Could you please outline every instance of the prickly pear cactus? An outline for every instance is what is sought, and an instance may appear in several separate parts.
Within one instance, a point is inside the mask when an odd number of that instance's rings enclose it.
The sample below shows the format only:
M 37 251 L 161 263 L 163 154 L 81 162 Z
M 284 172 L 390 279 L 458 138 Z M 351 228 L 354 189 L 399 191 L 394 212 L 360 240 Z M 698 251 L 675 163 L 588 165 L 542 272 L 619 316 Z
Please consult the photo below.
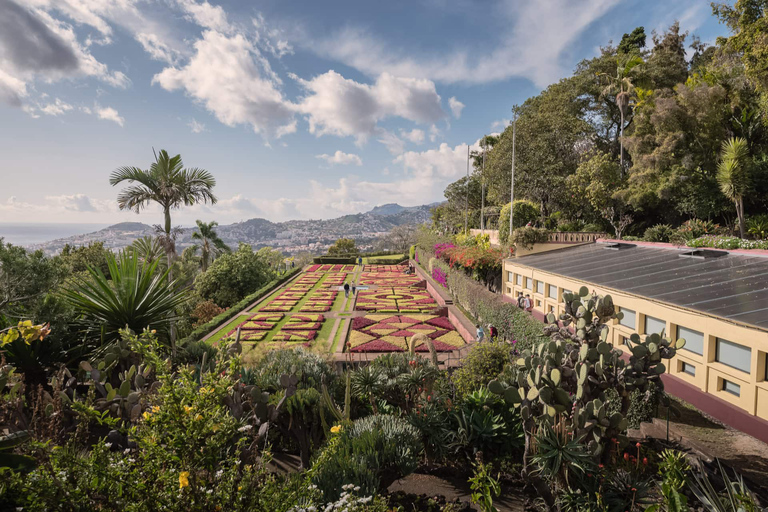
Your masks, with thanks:
M 507 381 L 494 380 L 489 383 L 489 390 L 504 397 L 507 403 L 519 407 L 526 435 L 529 439 L 539 423 L 564 419 L 576 439 L 583 439 L 597 457 L 613 445 L 625 443 L 630 392 L 636 389 L 647 390 L 650 382 L 655 382 L 659 389 L 663 389 L 663 382 L 659 379 L 666 369 L 661 360 L 672 358 L 685 340 L 670 341 L 657 334 L 648 335 L 643 342 L 637 334 L 631 336 L 630 345 L 631 355 L 628 362 L 622 358 L 622 352 L 611 345 L 608 339 L 609 329 L 607 322 L 621 318 L 622 313 L 617 313 L 610 295 L 603 297 L 591 294 L 585 286 L 576 294 L 564 293 L 565 311 L 558 320 L 552 313 L 547 316 L 547 324 L 544 330 L 550 339 L 539 344 L 532 350 L 525 350 L 512 364 L 512 378 Z M 608 413 L 605 391 L 610 388 L 616 389 L 622 400 L 620 412 Z

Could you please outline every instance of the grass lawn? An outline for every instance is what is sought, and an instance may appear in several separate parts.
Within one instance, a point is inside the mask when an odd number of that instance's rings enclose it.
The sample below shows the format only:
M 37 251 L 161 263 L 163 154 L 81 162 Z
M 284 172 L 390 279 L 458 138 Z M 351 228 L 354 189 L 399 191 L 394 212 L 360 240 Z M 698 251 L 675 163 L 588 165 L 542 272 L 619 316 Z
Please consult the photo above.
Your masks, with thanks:
M 222 338 L 230 331 L 234 329 L 241 323 L 248 319 L 252 315 L 237 315 L 228 323 L 222 327 L 217 330 L 213 336 L 206 341 L 209 345 L 217 342 Z

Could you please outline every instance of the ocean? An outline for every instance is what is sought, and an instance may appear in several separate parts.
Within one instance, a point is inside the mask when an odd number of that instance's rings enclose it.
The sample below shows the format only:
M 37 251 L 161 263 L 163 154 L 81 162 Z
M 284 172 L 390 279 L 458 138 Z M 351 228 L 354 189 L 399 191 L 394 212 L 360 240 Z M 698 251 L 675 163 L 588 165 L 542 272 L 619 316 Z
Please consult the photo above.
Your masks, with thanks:
M 65 237 L 97 231 L 109 226 L 110 224 L 54 223 L 4 223 L 0 222 L 0 238 L 3 238 L 6 243 L 23 246 L 45 242 Z

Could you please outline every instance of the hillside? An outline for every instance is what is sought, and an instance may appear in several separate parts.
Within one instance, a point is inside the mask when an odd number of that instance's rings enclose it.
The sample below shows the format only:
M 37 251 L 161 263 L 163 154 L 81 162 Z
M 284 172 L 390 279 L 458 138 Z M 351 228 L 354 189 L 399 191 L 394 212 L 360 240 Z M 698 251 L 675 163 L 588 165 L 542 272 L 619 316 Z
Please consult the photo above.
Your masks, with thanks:
M 375 207 L 371 211 L 324 220 L 294 220 L 276 223 L 260 217 L 228 225 L 221 225 L 216 229 L 219 235 L 229 246 L 236 247 L 240 242 L 250 244 L 255 248 L 271 246 L 292 254 L 304 251 L 322 253 L 338 238 L 346 237 L 355 239 L 358 245 L 363 248 L 371 247 L 376 239 L 397 225 L 420 224 L 429 221 L 431 204 L 407 208 L 393 203 Z M 63 238 L 29 246 L 34 249 L 42 249 L 48 254 L 58 253 L 66 244 L 82 245 L 102 240 L 109 249 L 118 250 L 129 245 L 138 238 L 154 235 L 154 230 L 151 225 L 138 222 L 122 222 L 95 232 Z M 193 244 L 191 236 L 193 229 L 187 227 L 176 242 L 180 251 Z

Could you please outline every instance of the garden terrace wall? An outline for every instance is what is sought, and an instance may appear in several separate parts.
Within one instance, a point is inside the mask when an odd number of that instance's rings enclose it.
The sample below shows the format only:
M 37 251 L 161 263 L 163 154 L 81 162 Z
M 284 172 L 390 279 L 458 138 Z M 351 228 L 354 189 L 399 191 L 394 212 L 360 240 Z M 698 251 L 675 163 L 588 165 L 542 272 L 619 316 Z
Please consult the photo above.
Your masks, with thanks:
M 278 278 L 271 281 L 255 292 L 249 295 L 225 311 L 208 322 L 194 329 L 191 334 L 180 341 L 180 345 L 193 341 L 198 341 L 210 334 L 246 309 L 255 302 L 268 295 L 284 283 L 296 277 L 301 273 L 302 269 L 298 268 L 294 268 Z

